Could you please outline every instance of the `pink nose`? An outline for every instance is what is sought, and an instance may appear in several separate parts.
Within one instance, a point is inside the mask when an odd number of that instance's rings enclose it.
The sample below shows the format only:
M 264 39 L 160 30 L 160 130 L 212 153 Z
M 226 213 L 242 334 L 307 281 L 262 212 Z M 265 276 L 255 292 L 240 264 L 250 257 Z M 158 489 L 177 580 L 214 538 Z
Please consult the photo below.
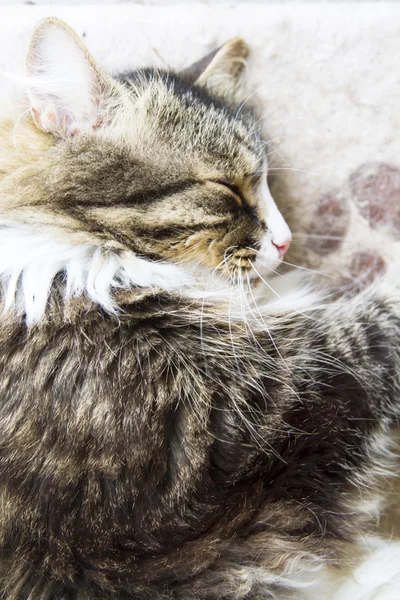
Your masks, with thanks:
M 277 248 L 279 255 L 280 258 L 284 256 L 289 247 L 291 242 L 288 240 L 281 244 L 277 244 L 274 242 L 272 242 L 275 247 Z

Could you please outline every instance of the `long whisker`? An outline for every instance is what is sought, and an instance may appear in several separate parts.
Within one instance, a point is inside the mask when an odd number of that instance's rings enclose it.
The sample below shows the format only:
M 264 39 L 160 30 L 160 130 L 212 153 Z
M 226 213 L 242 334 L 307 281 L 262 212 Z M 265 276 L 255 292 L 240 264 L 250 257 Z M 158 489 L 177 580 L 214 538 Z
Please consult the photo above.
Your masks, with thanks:
M 241 111 L 249 100 L 265 86 L 267 84 L 263 84 L 260 86 L 249 95 L 240 105 L 236 113 L 234 120 L 235 123 Z
M 280 155 L 282 158 L 282 154 L 279 149 L 275 148 L 269 152 L 268 151 L 265 155 L 266 158 L 268 158 L 273 155 L 276 154 Z
M 268 172 L 273 171 L 283 171 L 281 170 L 289 171 L 302 172 L 300 173 L 311 174 L 312 176 L 312 171 L 303 169 L 286 167 L 270 167 L 268 170 Z
M 265 452 L 264 446 L 267 446 L 270 451 L 280 460 L 286 462 L 266 439 L 261 434 L 254 426 L 253 422 L 248 420 L 243 413 L 241 413 L 244 423 L 252 435 L 254 442 L 256 442 L 260 449 Z M 239 260 L 238 279 L 241 295 L 241 302 L 243 307 L 243 301 L 246 303 L 247 307 L 254 316 L 254 313 L 247 298 L 247 294 L 244 287 L 242 272 Z M 259 348 L 272 368 L 273 363 L 269 363 L 270 355 L 260 343 L 251 327 L 247 322 L 247 318 L 244 317 L 245 326 L 250 333 L 255 343 Z M 269 377 L 290 390 L 294 395 L 298 396 L 297 392 L 290 385 L 273 375 L 270 369 Z M 278 355 L 282 359 L 284 367 L 286 367 L 285 362 L 279 351 L 260 312 L 260 316 L 265 328 Z M 254 411 L 254 409 L 249 407 L 253 416 L 253 417 L 259 414 L 262 418 L 264 414 L 262 411 Z M 248 281 L 249 292 L 251 293 L 251 287 L 249 283 L 248 274 L 246 270 L 246 274 Z M 265 390 L 259 390 L 262 396 L 265 394 Z M 278 428 L 273 431 L 279 432 Z M 256 302 L 255 304 L 258 310 L 258 306 Z M 257 443 L 259 439 L 261 443 Z M 255 322 L 258 322 L 257 317 Z
M 231 342 L 232 351 L 236 365 L 238 373 L 242 375 L 235 347 L 233 335 L 232 324 L 232 305 L 234 289 L 236 289 L 232 286 L 230 295 L 228 313 L 228 325 Z
M 244 424 L 247 428 L 252 436 L 254 442 L 262 452 L 266 452 L 264 445 L 280 460 L 286 464 L 286 462 L 275 449 L 261 434 L 255 427 L 256 423 L 247 418 L 236 401 L 234 399 L 234 405 L 242 419 Z M 240 264 L 240 258 L 237 273 L 237 278 L 241 299 L 241 306 L 242 318 L 245 325 L 245 329 L 249 331 L 255 342 L 265 354 L 265 349 L 263 349 L 256 337 L 251 327 L 247 322 L 246 316 L 244 313 L 245 308 L 243 304 L 243 300 L 247 300 L 243 285 L 242 274 Z M 259 413 L 252 408 L 248 406 L 248 409 L 251 413 L 254 421 L 254 418 L 258 413 L 261 418 L 264 414 L 260 411 Z M 262 395 L 265 390 L 258 390 Z
M 280 108 L 285 105 L 287 105 L 287 102 L 285 102 L 272 107 L 272 108 L 264 112 L 260 118 L 253 124 L 253 128 L 250 130 L 245 139 L 246 139 L 257 132 L 263 129 L 263 127 L 262 127 L 255 131 L 255 127 L 269 115 L 273 114 L 275 112 Z
M 330 278 L 334 279 L 333 275 L 323 272 L 318 270 L 312 269 L 282 260 L 281 259 L 281 263 L 295 268 L 309 272 L 320 275 Z
M 274 269 L 265 263 L 257 256 L 257 260 L 262 266 L 266 268 L 270 271 L 276 275 L 281 277 L 285 279 L 288 279 L 287 275 L 284 274 Z
M 273 152 L 278 153 L 279 157 L 280 156 L 284 163 L 286 163 L 286 160 L 282 153 L 271 142 L 280 139 L 277 137 L 273 137 L 268 140 L 264 141 L 261 142 L 258 148 L 259 153 L 260 151 L 264 152 L 264 149 L 266 145 L 270 146 L 272 148 Z M 267 153 L 270 154 L 272 153 Z
M 203 295 L 200 314 L 199 332 L 200 336 L 200 342 L 203 356 L 204 360 L 204 368 L 207 373 L 207 365 L 205 349 L 204 340 L 204 313 L 206 294 Z M 226 259 L 225 260 L 225 256 L 222 261 L 217 265 L 210 275 L 206 283 L 205 292 L 208 290 L 208 286 L 216 271 L 220 266 L 220 265 L 224 263 Z
M 292 306 L 277 292 L 276 291 L 261 275 L 254 265 L 252 261 L 249 262 L 252 266 L 254 270 L 263 282 L 282 302 L 287 305 L 293 310 L 297 313 L 301 315 L 310 320 L 312 320 L 318 322 L 318 319 L 315 318 L 300 311 L 296 309 Z
M 292 233 L 292 239 L 294 240 L 298 238 L 302 239 L 307 238 L 327 239 L 330 240 L 341 240 L 345 238 L 345 236 L 329 235 L 315 234 L 307 233 L 303 233 L 297 232 L 299 233 Z
M 278 355 L 282 360 L 286 367 L 286 363 L 280 352 L 278 347 L 268 327 L 260 310 L 257 302 L 254 296 L 251 285 L 249 275 L 250 274 L 246 273 L 249 291 L 251 295 L 254 304 L 264 327 L 267 332 L 272 344 Z M 254 315 L 254 313 L 250 306 L 250 303 L 248 303 L 248 307 Z

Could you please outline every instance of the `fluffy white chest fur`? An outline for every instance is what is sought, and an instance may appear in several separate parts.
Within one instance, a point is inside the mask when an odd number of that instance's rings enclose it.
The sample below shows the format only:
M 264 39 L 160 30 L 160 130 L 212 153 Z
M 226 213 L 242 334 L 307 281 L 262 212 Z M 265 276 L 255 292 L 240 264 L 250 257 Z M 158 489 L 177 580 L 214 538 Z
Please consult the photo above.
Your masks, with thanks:
M 177 266 L 146 261 L 129 252 L 118 253 L 104 250 L 99 245 L 93 244 L 73 245 L 59 241 L 47 233 L 38 233 L 26 227 L 16 226 L 2 228 L 0 238 L 0 274 L 5 300 L 5 310 L 24 310 L 29 325 L 39 322 L 44 313 L 52 283 L 57 274 L 61 274 L 64 280 L 65 290 L 65 299 L 85 294 L 107 311 L 112 313 L 118 310 L 112 297 L 114 291 L 119 288 L 128 288 L 132 286 L 144 286 L 159 287 L 167 290 L 180 289 L 187 285 L 189 277 L 187 272 Z

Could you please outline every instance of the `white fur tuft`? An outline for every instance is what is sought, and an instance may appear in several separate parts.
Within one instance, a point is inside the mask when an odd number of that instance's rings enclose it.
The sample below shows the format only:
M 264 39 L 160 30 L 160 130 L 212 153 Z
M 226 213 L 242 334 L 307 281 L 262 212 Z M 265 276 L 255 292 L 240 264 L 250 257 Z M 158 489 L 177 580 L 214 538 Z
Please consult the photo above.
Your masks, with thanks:
M 352 576 L 337 592 L 334 597 L 334 600 L 399 600 L 400 596 L 400 543 L 391 542 L 387 542 L 375 540 L 377 546 L 355 571 Z
M 94 242 L 79 244 L 60 240 L 50 231 L 38 231 L 27 225 L 4 221 L 0 227 L 0 283 L 5 312 L 14 312 L 20 316 L 24 315 L 29 326 L 38 323 L 44 315 L 50 291 L 56 276 L 63 284 L 65 300 L 85 295 L 109 313 L 116 314 L 119 309 L 115 300 L 115 290 L 138 286 L 174 291 L 185 297 L 202 301 L 209 299 L 217 302 L 221 309 L 225 306 L 229 312 L 229 318 L 244 320 L 256 317 L 253 307 L 249 306 L 246 289 L 242 286 L 232 287 L 224 276 L 215 270 L 187 263 L 183 266 L 164 262 L 155 262 L 138 257 L 133 252 L 112 250 Z M 322 298 L 303 282 L 299 280 L 296 293 L 287 295 L 287 289 L 281 295 L 273 289 L 278 286 L 279 280 L 272 285 L 268 285 L 267 294 L 256 293 L 262 311 L 266 314 L 280 314 L 283 306 L 287 310 L 309 310 Z
M 177 289 L 190 284 L 190 276 L 179 267 L 171 264 L 151 262 L 137 257 L 133 253 L 125 251 L 118 254 L 95 244 L 74 245 L 55 240 L 47 233 L 38 233 L 26 228 L 16 226 L 2 228 L 0 236 L 0 279 L 2 284 L 4 301 L 4 311 L 24 311 L 28 325 L 36 323 L 43 317 L 52 283 L 57 274 L 63 274 L 65 285 L 65 299 L 85 294 L 108 312 L 116 313 L 118 309 L 113 298 L 113 291 L 119 288 L 128 288 L 132 286 L 158 287 L 168 290 Z

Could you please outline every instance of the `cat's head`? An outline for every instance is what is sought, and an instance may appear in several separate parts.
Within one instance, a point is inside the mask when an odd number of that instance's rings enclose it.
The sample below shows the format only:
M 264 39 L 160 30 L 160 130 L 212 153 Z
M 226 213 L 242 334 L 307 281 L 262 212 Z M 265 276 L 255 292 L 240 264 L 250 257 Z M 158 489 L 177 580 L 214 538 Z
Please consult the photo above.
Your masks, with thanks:
M 260 125 L 247 107 L 246 98 L 240 100 L 239 81 L 248 51 L 246 44 L 240 39 L 230 40 L 214 53 L 179 75 L 146 69 L 115 79 L 101 69 L 72 30 L 57 19 L 45 19 L 35 28 L 27 58 L 27 81 L 31 112 L 36 129 L 48 134 L 48 147 L 30 169 L 28 192 L 20 194 L 18 220 L 21 225 L 35 224 L 37 230 L 64 243 L 95 245 L 106 252 L 129 253 L 158 266 L 197 264 L 232 275 L 240 268 L 249 271 L 257 260 L 271 268 L 276 267 L 290 243 L 290 231 L 271 196 L 267 184 L 267 160 L 259 132 Z

